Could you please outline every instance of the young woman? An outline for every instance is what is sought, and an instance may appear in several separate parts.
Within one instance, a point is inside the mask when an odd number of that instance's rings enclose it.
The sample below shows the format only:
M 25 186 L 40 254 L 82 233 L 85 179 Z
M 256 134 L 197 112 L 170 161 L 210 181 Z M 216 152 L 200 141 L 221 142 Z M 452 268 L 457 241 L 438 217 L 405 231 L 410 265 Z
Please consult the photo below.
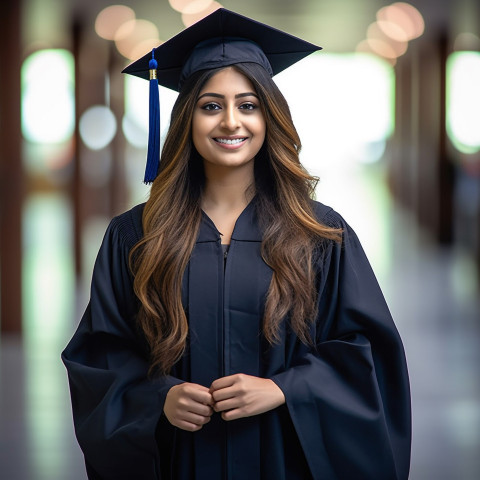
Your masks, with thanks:
M 402 344 L 376 280 L 355 233 L 334 210 L 312 200 L 315 183 L 299 162 L 300 143 L 285 100 L 271 78 L 275 70 L 266 54 L 267 47 L 253 43 L 258 29 L 264 38 L 279 32 L 222 9 L 195 26 L 188 59 L 182 63 L 179 93 L 149 201 L 112 220 L 99 253 L 93 274 L 91 299 L 79 327 L 62 356 L 69 374 L 76 432 L 90 479 L 265 479 L 270 480 L 323 479 L 407 479 L 410 450 L 410 408 L 408 378 Z M 234 25 L 249 33 L 248 39 L 239 39 Z M 222 52 L 235 51 L 217 62 L 219 45 Z M 217 30 L 226 28 L 231 37 Z

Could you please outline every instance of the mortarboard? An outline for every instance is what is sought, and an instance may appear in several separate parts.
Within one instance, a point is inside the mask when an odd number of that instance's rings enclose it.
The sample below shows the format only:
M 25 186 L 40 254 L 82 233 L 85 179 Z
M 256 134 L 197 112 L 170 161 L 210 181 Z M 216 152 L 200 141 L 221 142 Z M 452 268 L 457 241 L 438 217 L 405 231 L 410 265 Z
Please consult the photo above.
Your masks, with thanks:
M 147 164 L 144 182 L 151 183 L 156 177 L 159 164 L 159 152 L 160 126 L 158 84 L 178 91 L 185 80 L 197 71 L 228 66 L 245 62 L 257 63 L 264 67 L 271 76 L 275 75 L 308 55 L 321 48 L 282 31 L 223 8 L 222 7 L 175 36 L 125 68 L 122 72 L 150 80 L 150 119 Z

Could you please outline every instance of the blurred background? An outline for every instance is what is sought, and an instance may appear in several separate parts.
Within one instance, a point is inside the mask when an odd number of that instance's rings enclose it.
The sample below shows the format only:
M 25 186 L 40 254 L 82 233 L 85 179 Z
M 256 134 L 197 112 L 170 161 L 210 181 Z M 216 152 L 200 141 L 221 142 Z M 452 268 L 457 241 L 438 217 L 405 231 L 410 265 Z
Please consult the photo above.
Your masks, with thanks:
M 338 210 L 357 231 L 379 279 L 405 345 L 412 383 L 413 433 L 411 480 L 480 478 L 480 285 L 480 5 L 477 0 L 416 0 L 409 4 L 379 0 L 225 0 L 222 5 L 323 46 L 323 50 L 275 77 L 288 101 L 303 144 L 301 160 L 320 179 L 316 198 Z M 0 2 L 0 478 L 7 480 L 85 480 L 82 456 L 74 437 L 66 375 L 59 355 L 74 331 L 87 302 L 93 262 L 107 224 L 113 216 L 148 198 L 149 187 L 142 184 L 148 119 L 148 82 L 122 76 L 121 68 L 221 5 L 212 0 L 135 0 L 117 6 L 106 0 L 20 0 Z M 161 88 L 162 130 L 166 130 L 175 92 Z

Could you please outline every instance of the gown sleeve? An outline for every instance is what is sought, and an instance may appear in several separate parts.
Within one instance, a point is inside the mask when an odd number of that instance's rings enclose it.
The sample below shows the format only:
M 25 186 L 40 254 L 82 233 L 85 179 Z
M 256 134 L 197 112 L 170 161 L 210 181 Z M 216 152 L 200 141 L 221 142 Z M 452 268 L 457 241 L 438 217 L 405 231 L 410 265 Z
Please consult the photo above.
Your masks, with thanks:
M 169 388 L 181 381 L 175 378 L 168 376 L 153 381 L 148 379 L 148 349 L 135 329 L 134 319 L 138 304 L 132 288 L 133 279 L 128 266 L 128 254 L 132 244 L 133 230 L 128 215 L 124 214 L 112 221 L 107 230 L 97 257 L 93 274 L 90 300 L 76 332 L 62 354 L 62 359 L 68 372 L 76 437 L 84 454 L 89 479 L 122 479 L 151 480 L 160 478 L 160 458 L 155 436 L 159 421 L 165 422 L 164 428 L 168 429 L 170 425 L 162 416 L 164 401 Z
M 320 271 L 319 311 L 316 326 L 316 348 L 297 347 L 301 350 L 294 365 L 272 378 L 284 393 L 287 407 L 314 479 L 407 480 L 410 462 L 411 420 L 409 383 L 406 362 L 402 343 L 376 279 L 357 237 L 353 230 L 332 210 L 324 223 L 343 229 L 343 244 L 332 244 L 322 257 Z

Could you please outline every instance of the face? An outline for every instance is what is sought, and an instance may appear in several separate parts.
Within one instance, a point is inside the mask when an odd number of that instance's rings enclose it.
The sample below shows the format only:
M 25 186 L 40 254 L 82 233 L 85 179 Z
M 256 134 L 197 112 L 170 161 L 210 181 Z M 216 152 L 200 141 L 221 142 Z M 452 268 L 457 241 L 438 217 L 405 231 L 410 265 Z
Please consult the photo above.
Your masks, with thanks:
M 250 80 L 233 68 L 229 67 L 218 72 L 206 82 L 199 95 L 193 116 L 192 129 L 193 142 L 197 150 L 203 159 L 205 167 L 240 167 L 248 164 L 252 164 L 255 157 L 264 142 L 266 126 L 264 117 L 260 107 L 259 99 Z

